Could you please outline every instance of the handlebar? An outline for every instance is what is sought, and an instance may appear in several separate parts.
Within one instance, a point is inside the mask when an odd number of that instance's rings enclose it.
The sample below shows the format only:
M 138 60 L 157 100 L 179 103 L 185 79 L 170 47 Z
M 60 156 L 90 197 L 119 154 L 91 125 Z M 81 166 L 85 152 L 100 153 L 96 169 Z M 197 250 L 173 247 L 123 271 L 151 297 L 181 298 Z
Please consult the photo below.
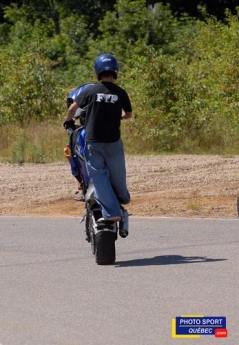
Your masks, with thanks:
M 77 127 L 75 124 L 75 120 L 82 118 L 84 118 L 86 114 L 87 106 L 83 108 L 78 108 L 75 114 L 71 120 L 68 120 L 63 123 L 64 128 L 66 129 L 68 134 L 71 135 L 73 132 Z M 83 124 L 83 121 L 82 123 L 80 119 L 81 124 Z

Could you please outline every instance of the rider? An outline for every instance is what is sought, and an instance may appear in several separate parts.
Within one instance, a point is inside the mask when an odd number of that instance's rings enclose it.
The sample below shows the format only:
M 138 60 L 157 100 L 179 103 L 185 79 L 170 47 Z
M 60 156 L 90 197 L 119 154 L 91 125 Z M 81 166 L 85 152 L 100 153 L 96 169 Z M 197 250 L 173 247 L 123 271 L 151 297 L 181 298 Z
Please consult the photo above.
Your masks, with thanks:
M 85 156 L 87 165 L 88 174 L 95 188 L 95 197 L 101 208 L 103 218 L 100 220 L 108 220 L 117 221 L 121 219 L 121 209 L 119 203 L 126 204 L 130 202 L 130 197 L 126 183 L 126 176 L 125 159 L 122 141 L 120 137 L 120 124 L 121 120 L 130 118 L 132 114 L 132 109 L 130 100 L 126 91 L 113 82 L 117 79 L 118 69 L 118 63 L 115 57 L 109 54 L 102 54 L 96 58 L 94 66 L 95 72 L 99 82 L 94 85 L 89 87 L 77 96 L 74 103 L 68 109 L 66 120 L 68 121 L 72 119 L 78 107 L 82 108 L 87 107 L 85 126 L 86 134 Z

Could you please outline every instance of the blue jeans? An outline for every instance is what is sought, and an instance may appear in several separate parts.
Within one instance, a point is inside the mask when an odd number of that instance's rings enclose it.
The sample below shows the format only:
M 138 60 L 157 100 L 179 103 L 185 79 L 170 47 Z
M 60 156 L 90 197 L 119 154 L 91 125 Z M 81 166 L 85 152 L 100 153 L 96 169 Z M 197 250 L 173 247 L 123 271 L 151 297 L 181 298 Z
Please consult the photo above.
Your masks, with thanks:
M 95 199 L 99 204 L 102 211 L 102 215 L 104 218 L 121 216 L 121 211 L 119 203 L 126 204 L 130 202 L 130 197 L 126 183 L 126 176 L 125 159 L 122 140 L 121 139 L 112 143 L 90 142 L 86 142 L 85 149 L 85 155 L 87 170 L 90 178 L 95 188 Z

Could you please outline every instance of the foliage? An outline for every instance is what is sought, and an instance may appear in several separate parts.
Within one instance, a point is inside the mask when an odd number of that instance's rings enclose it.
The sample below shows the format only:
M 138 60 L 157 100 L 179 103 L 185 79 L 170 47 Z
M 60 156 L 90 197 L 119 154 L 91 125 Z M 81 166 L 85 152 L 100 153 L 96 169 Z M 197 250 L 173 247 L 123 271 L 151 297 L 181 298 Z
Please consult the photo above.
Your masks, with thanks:
M 99 34 L 96 40 L 89 41 L 90 58 L 105 51 L 109 51 L 118 56 L 123 61 L 131 56 L 132 49 L 137 45 L 151 45 L 158 49 L 164 48 L 167 51 L 169 43 L 175 41 L 180 24 L 172 15 L 168 6 L 163 6 L 160 3 L 155 5 L 154 9 L 149 11 L 145 5 L 145 0 L 138 0 L 134 1 L 124 0 L 120 0 L 115 6 L 114 10 L 107 12 L 103 20 L 100 21 L 99 28 Z
M 197 23 L 198 27 L 197 35 L 192 36 L 190 55 L 184 57 L 180 54 L 172 56 L 167 56 L 158 50 L 147 47 L 141 55 L 137 50 L 130 61 L 133 68 L 129 78 L 125 78 L 124 84 L 134 91 L 133 97 L 137 111 L 134 122 L 128 130 L 136 132 L 135 137 L 139 137 L 143 126 L 145 130 L 144 135 L 139 138 L 147 142 L 154 143 L 154 150 L 159 151 L 168 150 L 172 151 L 188 149 L 188 143 L 191 142 L 192 149 L 197 152 L 215 150 L 221 152 L 229 146 L 234 147 L 239 133 L 237 108 L 238 104 L 238 75 L 239 71 L 238 64 L 238 42 L 237 35 L 239 28 L 238 18 L 229 14 L 227 26 L 210 18 L 207 22 Z M 137 83 L 139 74 L 142 82 Z
M 1 104 L 0 125 L 10 122 L 14 122 L 20 124 L 21 126 L 26 125 L 32 120 L 41 121 L 51 121 L 59 116 L 62 105 L 62 99 L 64 94 L 61 90 L 56 88 L 50 71 L 51 63 L 35 53 L 25 53 L 19 58 L 6 51 L 5 54 L 0 54 L 0 68 L 1 72 L 0 77 L 1 94 L 0 98 Z
M 54 123 L 60 128 L 63 116 L 66 110 L 65 99 L 69 90 L 86 82 L 95 81 L 93 63 L 96 56 L 101 53 L 113 53 L 119 61 L 120 67 L 118 83 L 128 91 L 132 100 L 134 117 L 130 120 L 122 123 L 122 132 L 126 149 L 133 153 L 156 152 L 219 153 L 228 152 L 239 153 L 238 143 L 239 131 L 238 119 L 239 87 L 239 23 L 237 14 L 226 11 L 222 22 L 211 16 L 202 8 L 198 20 L 183 13 L 175 15 L 176 2 L 170 6 L 161 2 L 149 9 L 148 5 L 156 2 L 141 0 L 122 0 L 105 2 L 98 0 L 55 1 L 41 0 L 24 0 L 19 4 L 4 0 L 4 19 L 0 25 L 0 129 L 7 128 L 13 123 L 19 127 L 19 136 L 14 145 L 8 141 L 8 146 L 12 151 L 12 161 L 23 160 L 43 161 L 45 147 L 31 136 L 26 134 L 29 123 L 35 123 L 45 141 L 46 137 L 39 128 Z M 185 2 L 181 1 L 182 8 L 186 8 Z

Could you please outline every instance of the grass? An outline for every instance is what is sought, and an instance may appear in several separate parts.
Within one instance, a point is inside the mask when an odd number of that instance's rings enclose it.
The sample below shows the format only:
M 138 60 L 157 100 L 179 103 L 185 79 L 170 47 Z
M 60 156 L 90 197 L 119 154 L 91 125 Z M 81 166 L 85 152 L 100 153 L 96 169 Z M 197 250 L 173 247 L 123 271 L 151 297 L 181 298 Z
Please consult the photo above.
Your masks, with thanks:
M 193 203 L 189 203 L 191 204 L 188 204 L 187 209 L 190 210 L 195 211 L 199 211 L 201 207 L 201 206 L 198 205 Z
M 32 122 L 28 126 L 23 128 L 18 125 L 6 124 L 0 128 L 0 162 L 19 163 L 46 163 L 66 160 L 63 149 L 69 141 L 69 137 L 63 127 L 61 122 L 55 123 L 46 122 L 44 123 L 36 123 Z M 227 138 L 225 133 L 223 146 L 221 142 L 217 142 L 213 137 L 208 137 L 207 148 L 204 141 L 203 148 L 198 145 L 198 140 L 191 140 L 185 137 L 175 150 L 165 152 L 165 150 L 155 149 L 161 146 L 154 140 L 143 140 L 145 134 L 143 129 L 141 135 L 133 136 L 133 128 L 129 131 L 125 123 L 122 126 L 122 137 L 126 154 L 146 155 L 163 154 L 216 154 L 228 157 L 239 154 L 239 139 L 231 137 Z M 165 172 L 161 170 L 158 172 Z
M 1 138 L 0 147 L 0 162 L 19 163 L 27 163 L 31 162 L 36 163 L 46 163 L 65 160 L 64 152 L 63 149 L 70 139 L 61 124 L 40 123 L 32 123 L 26 128 L 19 128 L 18 126 L 6 125 L 4 127 L 0 127 L 0 134 Z

